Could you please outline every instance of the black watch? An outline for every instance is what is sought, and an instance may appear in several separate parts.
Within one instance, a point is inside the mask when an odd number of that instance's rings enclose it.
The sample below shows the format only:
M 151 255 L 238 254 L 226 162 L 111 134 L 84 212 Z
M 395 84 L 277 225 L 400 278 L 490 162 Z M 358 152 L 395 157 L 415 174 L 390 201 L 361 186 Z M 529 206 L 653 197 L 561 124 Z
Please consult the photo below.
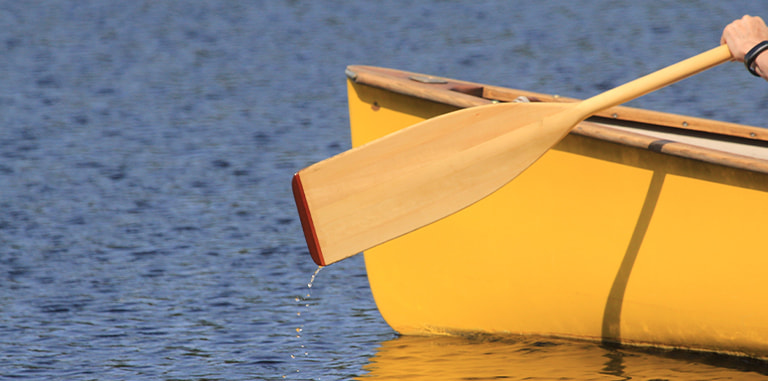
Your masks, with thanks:
M 745 55 L 744 60 L 745 65 L 747 69 L 752 75 L 760 77 L 760 74 L 757 73 L 753 67 L 757 57 L 766 50 L 768 50 L 768 40 L 760 42 L 756 45 Z

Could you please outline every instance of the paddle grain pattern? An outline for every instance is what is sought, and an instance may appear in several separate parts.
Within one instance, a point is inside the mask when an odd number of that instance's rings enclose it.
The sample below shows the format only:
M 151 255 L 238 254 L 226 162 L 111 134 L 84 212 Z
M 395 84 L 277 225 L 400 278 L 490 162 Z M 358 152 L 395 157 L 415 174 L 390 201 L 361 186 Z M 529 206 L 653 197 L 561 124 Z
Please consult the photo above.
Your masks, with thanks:
M 484 106 L 461 110 L 425 121 L 306 168 L 295 175 L 294 190 L 302 219 L 313 259 L 321 265 L 329 264 L 438 220 L 462 209 L 485 197 L 505 184 L 526 168 L 567 133 L 568 129 L 555 129 L 546 135 L 541 128 L 543 118 L 574 106 L 570 104 L 541 103 L 537 104 L 507 104 Z

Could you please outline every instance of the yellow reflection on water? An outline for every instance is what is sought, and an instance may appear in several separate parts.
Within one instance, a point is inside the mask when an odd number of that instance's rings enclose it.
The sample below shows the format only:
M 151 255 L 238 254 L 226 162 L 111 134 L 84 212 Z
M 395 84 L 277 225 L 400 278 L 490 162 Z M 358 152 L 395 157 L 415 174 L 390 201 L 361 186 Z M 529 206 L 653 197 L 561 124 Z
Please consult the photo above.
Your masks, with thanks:
M 383 343 L 375 355 L 363 369 L 367 372 L 360 380 L 376 379 L 393 380 L 494 380 L 499 379 L 522 380 L 737 380 L 768 379 L 768 364 L 751 360 L 703 354 L 693 354 L 685 352 L 660 352 L 609 348 L 593 343 L 544 338 L 516 337 L 473 338 L 438 336 L 425 337 L 403 336 Z

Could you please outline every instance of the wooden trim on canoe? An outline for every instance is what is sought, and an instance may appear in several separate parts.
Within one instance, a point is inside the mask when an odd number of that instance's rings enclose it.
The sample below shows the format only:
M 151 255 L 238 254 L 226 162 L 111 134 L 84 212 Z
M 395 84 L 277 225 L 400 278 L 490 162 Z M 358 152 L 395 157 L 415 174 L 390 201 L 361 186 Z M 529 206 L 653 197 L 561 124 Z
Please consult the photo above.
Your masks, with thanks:
M 684 142 L 686 135 L 704 135 L 713 141 L 724 140 L 734 140 L 746 146 L 755 146 L 768 152 L 768 129 L 706 119 L 621 106 L 617 106 L 603 111 L 573 129 L 571 133 L 611 142 L 705 162 L 768 174 L 768 160 L 729 151 L 723 146 L 723 150 Z M 401 94 L 464 108 L 499 102 L 515 101 L 523 97 L 526 101 L 541 102 L 576 102 L 576 99 L 462 81 L 391 69 L 366 66 L 348 66 L 346 75 L 354 82 L 383 89 Z M 638 123 L 663 128 L 674 134 L 674 138 L 653 137 L 653 129 L 649 130 L 647 135 L 609 126 L 624 123 Z
M 573 129 L 573 133 L 580 135 L 602 140 L 680 157 L 762 173 L 768 173 L 768 160 L 758 159 L 752 157 L 699 146 L 621 130 L 601 125 L 591 121 L 583 121 Z
M 390 69 L 361 66 L 349 66 L 347 70 L 347 77 L 358 83 L 380 88 L 401 94 L 416 97 L 463 108 L 493 103 L 493 101 L 482 97 L 484 89 L 483 85 L 431 76 Z

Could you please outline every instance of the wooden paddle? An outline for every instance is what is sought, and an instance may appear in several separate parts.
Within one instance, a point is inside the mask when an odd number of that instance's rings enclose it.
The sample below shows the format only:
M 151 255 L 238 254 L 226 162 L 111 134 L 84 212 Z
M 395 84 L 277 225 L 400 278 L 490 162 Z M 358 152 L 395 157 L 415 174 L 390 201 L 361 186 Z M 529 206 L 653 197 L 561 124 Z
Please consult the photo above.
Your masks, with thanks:
M 506 103 L 468 108 L 433 118 L 409 127 L 300 170 L 293 178 L 293 189 L 304 232 L 312 258 L 318 265 L 325 266 L 444 218 L 486 197 L 513 179 L 562 139 L 575 125 L 598 111 L 620 104 L 732 59 L 727 45 L 723 45 L 578 103 Z

